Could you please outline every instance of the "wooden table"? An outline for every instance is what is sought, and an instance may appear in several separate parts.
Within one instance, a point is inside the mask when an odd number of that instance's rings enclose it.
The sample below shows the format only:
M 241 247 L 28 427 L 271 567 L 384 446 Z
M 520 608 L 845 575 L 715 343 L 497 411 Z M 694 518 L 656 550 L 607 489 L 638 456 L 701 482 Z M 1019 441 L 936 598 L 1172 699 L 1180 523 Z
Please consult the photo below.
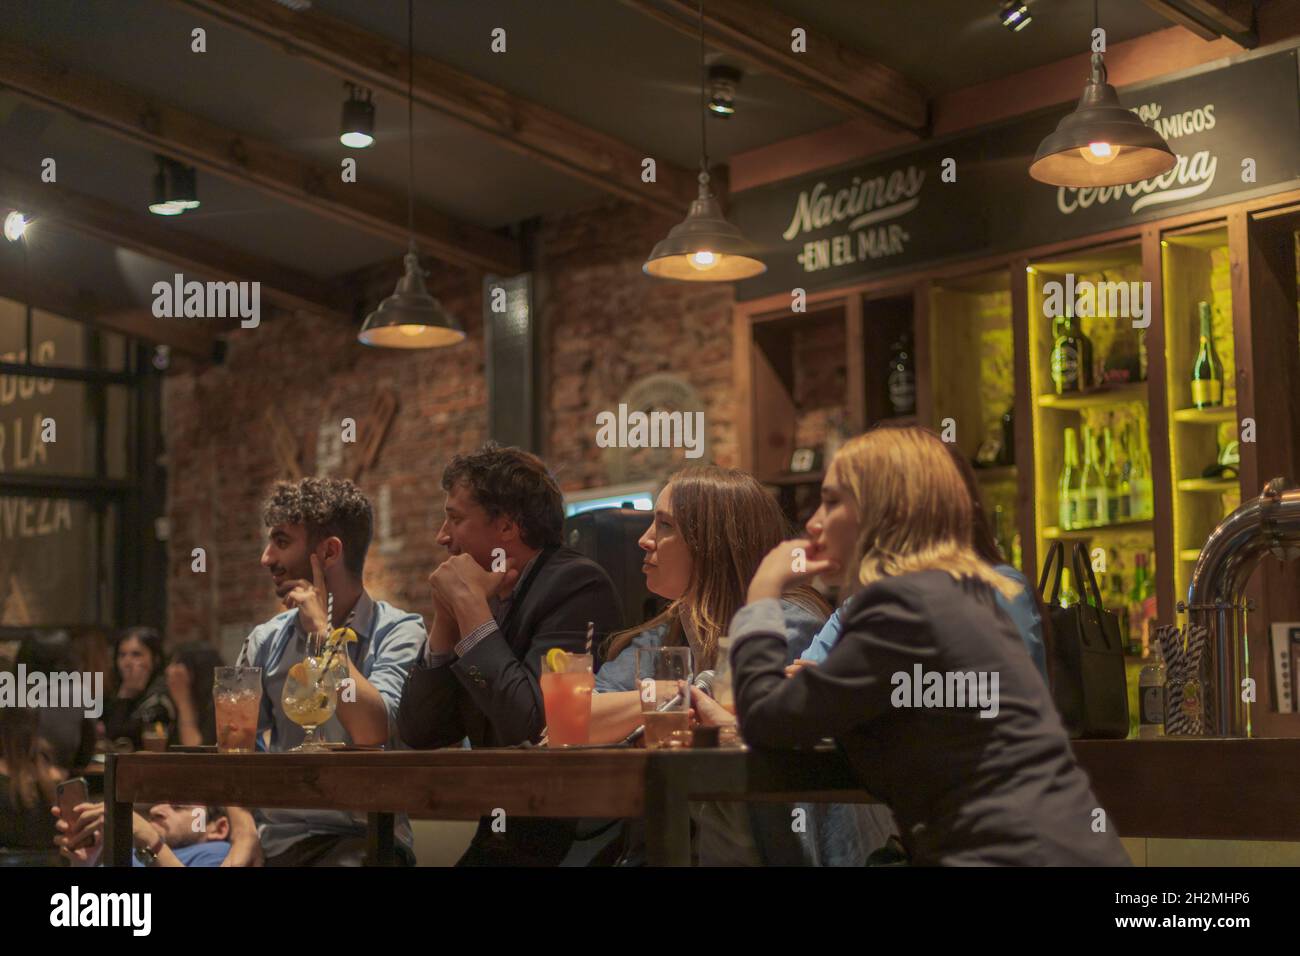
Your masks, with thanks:
M 501 809 L 508 816 L 646 818 L 647 861 L 652 865 L 690 865 L 689 801 L 705 799 L 861 803 L 874 802 L 853 777 L 845 759 L 832 748 L 786 753 L 730 750 L 656 751 L 593 748 L 570 750 L 527 749 L 255 754 L 141 753 L 109 756 L 106 771 L 106 860 L 112 865 L 130 865 L 132 803 L 165 801 L 275 808 L 343 809 L 368 815 L 371 862 L 394 863 L 393 819 L 396 812 L 427 819 L 475 820 Z M 1078 741 L 1073 747 L 1114 827 L 1125 836 L 1215 839 L 1300 840 L 1300 740 L 1171 739 L 1150 741 Z
M 857 785 L 844 758 L 832 748 L 798 753 L 774 753 L 721 749 L 665 752 L 634 749 L 515 749 L 248 754 L 144 753 L 109 756 L 106 768 L 105 861 L 110 865 L 130 865 L 132 803 L 164 802 L 270 808 L 340 809 L 369 815 L 370 861 L 385 865 L 394 863 L 393 820 L 397 812 L 424 819 L 475 820 L 499 810 L 510 816 L 612 818 L 645 817 L 647 860 L 651 865 L 690 865 L 689 800 L 738 799 L 769 801 L 874 802 Z

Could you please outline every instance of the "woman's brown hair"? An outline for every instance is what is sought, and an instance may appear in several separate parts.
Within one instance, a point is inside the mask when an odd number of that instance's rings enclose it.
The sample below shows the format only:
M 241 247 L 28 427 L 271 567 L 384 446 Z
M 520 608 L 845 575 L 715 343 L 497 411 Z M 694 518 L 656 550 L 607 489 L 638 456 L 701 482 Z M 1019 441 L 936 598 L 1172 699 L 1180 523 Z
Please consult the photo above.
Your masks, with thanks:
M 684 643 L 683 617 L 689 622 L 698 638 L 695 667 L 697 671 L 714 667 L 719 639 L 726 633 L 735 612 L 744 604 L 748 586 L 765 554 L 790 535 L 788 523 L 774 497 L 751 475 L 739 470 L 708 465 L 687 467 L 670 476 L 669 483 L 674 520 L 691 557 L 692 568 L 685 594 L 647 623 L 611 635 L 606 645 L 605 659 L 614 659 L 640 633 L 668 623 L 665 646 Z M 813 612 L 827 615 L 831 609 L 814 589 L 800 586 L 786 596 Z
M 974 551 L 972 541 L 974 510 L 965 482 L 947 447 L 932 431 L 918 427 L 877 428 L 853 438 L 838 451 L 831 465 L 833 475 L 855 502 L 859 518 L 859 536 L 850 563 L 850 582 L 863 587 L 881 578 L 932 569 L 945 571 L 957 580 L 974 579 L 1013 599 L 1020 587 L 998 573 Z
M 0 707 L 0 757 L 4 760 L 11 805 L 15 808 L 34 807 L 40 802 L 53 803 L 54 787 L 47 778 L 49 755 L 43 741 L 38 736 L 39 711 L 35 707 Z M 12 668 L 0 668 L 16 680 L 16 674 Z

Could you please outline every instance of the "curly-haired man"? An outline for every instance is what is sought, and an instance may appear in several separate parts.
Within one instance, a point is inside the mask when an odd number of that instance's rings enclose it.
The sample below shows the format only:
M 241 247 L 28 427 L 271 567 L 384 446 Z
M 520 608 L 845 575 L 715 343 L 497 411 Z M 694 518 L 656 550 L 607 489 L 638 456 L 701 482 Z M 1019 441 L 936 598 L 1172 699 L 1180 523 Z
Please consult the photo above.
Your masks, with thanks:
M 347 646 L 350 683 L 339 695 L 336 713 L 319 731 L 324 739 L 360 745 L 395 744 L 399 701 L 408 673 L 426 639 L 422 617 L 370 598 L 363 585 L 363 569 L 372 534 L 373 514 L 370 502 L 349 480 L 310 478 L 276 484 L 262 512 L 268 538 L 261 560 L 286 611 L 252 630 L 241 653 L 241 662 L 263 668 L 263 690 L 258 731 L 270 730 L 270 751 L 288 750 L 302 742 L 303 729 L 287 717 L 280 702 L 289 669 L 305 657 L 307 636 L 326 629 L 329 597 L 333 598 L 331 625 L 352 627 L 359 639 Z M 365 818 L 339 811 L 265 810 L 257 811 L 266 865 L 360 865 L 365 849 Z M 398 851 L 406 862 L 412 862 L 410 827 L 405 817 L 397 818 Z

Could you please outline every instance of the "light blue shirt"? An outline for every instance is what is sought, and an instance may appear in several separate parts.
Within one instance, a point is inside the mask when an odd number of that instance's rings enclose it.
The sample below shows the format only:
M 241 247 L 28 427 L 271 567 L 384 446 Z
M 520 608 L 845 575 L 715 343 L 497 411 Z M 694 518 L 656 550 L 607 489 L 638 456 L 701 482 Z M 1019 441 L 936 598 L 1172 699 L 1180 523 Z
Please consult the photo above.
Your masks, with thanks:
M 364 590 L 354 610 L 351 627 L 357 632 L 358 641 L 347 646 L 352 662 L 382 698 L 388 717 L 388 749 L 400 747 L 397 731 L 398 706 L 408 673 L 422 649 L 426 636 L 422 618 L 381 601 L 375 603 Z M 239 660 L 262 668 L 263 690 L 258 728 L 259 734 L 270 729 L 270 751 L 283 752 L 301 744 L 305 732 L 284 713 L 281 700 L 288 670 L 305 657 L 305 634 L 298 622 L 297 609 L 280 614 L 250 632 Z M 341 811 L 268 809 L 255 811 L 264 854 L 269 857 L 279 855 L 301 839 L 314 834 L 365 836 L 366 816 Z M 318 729 L 318 736 L 325 741 L 353 742 L 336 715 Z M 413 842 L 408 819 L 403 815 L 395 819 L 395 837 L 409 847 Z
M 636 649 L 660 647 L 666 637 L 669 625 L 665 623 L 649 630 L 642 631 L 614 658 L 604 663 L 595 677 L 594 691 L 598 693 L 636 690 Z M 789 647 L 788 660 L 793 661 L 822 622 L 821 616 L 792 601 L 782 599 L 780 603 Z M 693 671 L 698 672 L 698 661 L 693 664 Z
M 1028 581 L 1022 573 L 1011 565 L 1001 564 L 993 568 L 999 573 L 1020 585 L 1021 590 L 1014 599 L 1007 599 L 1001 593 L 993 592 L 997 605 L 1015 624 L 1036 668 L 1047 682 L 1048 678 L 1041 621 Z M 841 605 L 831 616 L 800 659 L 823 663 L 842 630 L 841 613 L 845 605 Z
M 230 842 L 223 841 L 210 841 L 174 848 L 173 852 L 185 867 L 219 867 L 225 859 L 230 849 Z M 132 865 L 138 867 L 145 867 L 133 853 L 132 858 Z

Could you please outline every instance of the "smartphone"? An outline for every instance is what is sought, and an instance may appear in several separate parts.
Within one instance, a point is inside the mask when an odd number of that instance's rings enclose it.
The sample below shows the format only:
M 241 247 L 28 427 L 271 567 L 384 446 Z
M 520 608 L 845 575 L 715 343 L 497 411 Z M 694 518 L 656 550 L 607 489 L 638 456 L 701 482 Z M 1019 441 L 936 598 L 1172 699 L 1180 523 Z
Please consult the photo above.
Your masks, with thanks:
M 60 819 L 66 821 L 70 826 L 74 825 L 80 814 L 72 809 L 81 804 L 89 801 L 87 782 L 84 777 L 77 777 L 58 783 L 56 787 L 56 796 L 60 812 Z

